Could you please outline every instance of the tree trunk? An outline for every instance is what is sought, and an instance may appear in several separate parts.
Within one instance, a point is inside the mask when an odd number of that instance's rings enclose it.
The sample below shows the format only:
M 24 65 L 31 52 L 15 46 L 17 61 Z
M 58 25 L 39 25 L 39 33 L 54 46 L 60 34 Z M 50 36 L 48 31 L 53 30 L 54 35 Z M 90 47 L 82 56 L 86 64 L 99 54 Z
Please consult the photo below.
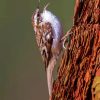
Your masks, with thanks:
M 52 100 L 100 100 L 100 0 L 76 0 L 74 15 L 74 25 L 71 29 L 71 32 L 74 33 L 70 35 L 70 43 L 65 47 L 67 48 L 64 52 L 61 60 L 60 65 L 58 69 L 58 75 L 56 80 L 55 80 L 53 85 Z

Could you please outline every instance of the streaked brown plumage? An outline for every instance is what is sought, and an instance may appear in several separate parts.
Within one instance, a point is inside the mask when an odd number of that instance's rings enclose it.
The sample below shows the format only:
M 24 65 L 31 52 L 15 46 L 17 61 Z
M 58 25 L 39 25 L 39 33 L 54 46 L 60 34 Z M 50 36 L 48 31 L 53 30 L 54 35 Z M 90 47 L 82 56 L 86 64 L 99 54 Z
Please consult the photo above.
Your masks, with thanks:
M 36 38 L 37 44 L 40 50 L 44 64 L 45 64 L 45 68 L 47 73 L 47 79 L 48 87 L 49 95 L 49 99 L 51 98 L 52 94 L 52 89 L 53 77 L 52 73 L 57 60 L 62 48 L 62 44 L 61 39 L 63 35 L 62 28 L 62 26 L 58 18 L 50 12 L 51 11 L 46 10 L 46 6 L 45 8 L 42 13 L 38 7 L 34 13 L 33 12 L 32 19 L 32 24 L 35 32 L 35 36 Z

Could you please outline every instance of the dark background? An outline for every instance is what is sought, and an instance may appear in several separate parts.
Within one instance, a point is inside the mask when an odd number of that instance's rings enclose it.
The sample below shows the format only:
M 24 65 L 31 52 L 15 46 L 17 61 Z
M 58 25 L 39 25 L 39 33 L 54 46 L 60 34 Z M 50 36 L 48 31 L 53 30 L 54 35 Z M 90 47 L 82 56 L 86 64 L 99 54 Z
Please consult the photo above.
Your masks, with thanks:
M 35 9 L 37 4 L 37 0 L 0 0 L 0 100 L 48 100 L 48 92 L 46 79 L 46 75 L 41 57 L 35 41 L 34 32 L 31 23 L 31 17 L 32 13 Z M 51 11 L 56 15 L 59 16 L 59 17 L 63 24 L 64 30 L 64 32 L 68 32 L 67 31 L 72 25 L 73 14 L 74 2 L 76 0 L 41 0 L 41 6 L 43 7 L 46 3 L 50 2 L 50 6 L 47 8 Z

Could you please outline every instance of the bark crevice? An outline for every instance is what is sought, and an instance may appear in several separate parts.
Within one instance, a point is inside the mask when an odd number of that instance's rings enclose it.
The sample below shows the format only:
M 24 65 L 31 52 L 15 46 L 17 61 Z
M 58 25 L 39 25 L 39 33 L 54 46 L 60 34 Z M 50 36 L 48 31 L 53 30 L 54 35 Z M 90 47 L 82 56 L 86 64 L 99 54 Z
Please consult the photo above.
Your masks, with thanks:
M 90 100 L 96 97 L 94 97 L 94 96 L 92 87 L 94 79 L 96 76 L 97 71 L 100 69 L 100 0 L 81 0 L 83 1 L 79 10 L 75 11 L 78 13 L 75 16 L 75 25 L 71 28 L 71 32 L 74 33 L 70 35 L 71 40 L 67 50 L 64 51 L 58 70 L 58 75 L 53 85 L 52 100 Z

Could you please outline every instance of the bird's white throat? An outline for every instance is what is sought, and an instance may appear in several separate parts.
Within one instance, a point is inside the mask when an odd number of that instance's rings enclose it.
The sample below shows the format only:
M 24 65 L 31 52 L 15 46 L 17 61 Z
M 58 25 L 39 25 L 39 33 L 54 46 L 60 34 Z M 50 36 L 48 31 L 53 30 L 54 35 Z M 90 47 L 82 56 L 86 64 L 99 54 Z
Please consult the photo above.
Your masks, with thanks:
M 54 14 L 47 10 L 44 10 L 42 14 L 41 12 L 42 21 L 45 22 L 50 22 L 53 29 L 54 37 L 54 44 L 58 42 L 59 40 L 60 39 L 61 39 L 63 31 L 61 22 L 60 21 Z

